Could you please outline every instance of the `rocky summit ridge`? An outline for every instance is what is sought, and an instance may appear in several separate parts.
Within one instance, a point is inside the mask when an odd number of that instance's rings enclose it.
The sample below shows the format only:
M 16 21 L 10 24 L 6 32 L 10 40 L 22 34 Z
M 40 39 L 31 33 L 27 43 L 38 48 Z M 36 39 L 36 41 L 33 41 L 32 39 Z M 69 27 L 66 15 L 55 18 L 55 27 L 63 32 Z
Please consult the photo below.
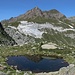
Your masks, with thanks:
M 47 21 L 49 19 L 55 19 L 53 18 L 58 19 L 66 18 L 66 16 L 60 13 L 58 10 L 54 9 L 47 11 L 42 11 L 40 8 L 36 7 L 32 9 L 27 11 L 27 12 L 23 14 L 16 17 L 12 17 L 8 20 L 3 20 L 2 23 L 4 22 L 5 24 L 5 22 L 8 23 L 9 21 L 9 23 L 22 20 L 26 20 L 31 21 L 35 20 L 35 22 L 37 22 L 37 18 L 39 23 L 40 19 L 41 19 L 41 21 L 45 19 Z
M 24 14 L 18 17 L 18 18 L 31 19 L 29 18 L 34 19 L 38 17 L 42 17 L 47 19 L 51 18 L 55 18 L 54 17 L 58 19 L 59 18 L 65 17 L 65 16 L 55 9 L 54 9 L 47 11 L 43 11 L 37 7 L 34 8 L 28 11 Z

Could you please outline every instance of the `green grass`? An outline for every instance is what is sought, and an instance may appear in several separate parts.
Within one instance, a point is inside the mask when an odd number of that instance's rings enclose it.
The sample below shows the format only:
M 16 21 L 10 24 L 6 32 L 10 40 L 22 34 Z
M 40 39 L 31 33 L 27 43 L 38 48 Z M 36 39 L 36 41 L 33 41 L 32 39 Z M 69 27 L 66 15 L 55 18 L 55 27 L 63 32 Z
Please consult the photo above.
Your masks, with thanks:
M 43 23 L 49 22 L 50 23 L 59 23 L 57 22 L 59 21 L 54 18 L 48 19 L 41 17 L 37 16 L 39 17 L 37 17 L 33 19 L 24 19 L 30 22 L 34 22 L 35 24 L 35 22 L 40 24 Z
M 17 27 L 20 23 L 21 22 L 16 21 L 9 24 L 12 26 L 13 26 Z

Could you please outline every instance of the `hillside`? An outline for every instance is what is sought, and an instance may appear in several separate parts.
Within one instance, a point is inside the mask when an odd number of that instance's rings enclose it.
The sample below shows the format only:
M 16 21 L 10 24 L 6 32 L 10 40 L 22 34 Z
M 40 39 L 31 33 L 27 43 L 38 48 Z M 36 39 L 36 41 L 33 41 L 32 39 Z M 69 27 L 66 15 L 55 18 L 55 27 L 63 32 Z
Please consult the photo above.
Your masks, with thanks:
M 67 18 L 73 22 L 75 22 L 75 16 Z
M 21 16 L 15 17 L 13 19 L 13 17 L 8 20 L 6 20 L 2 21 L 3 26 L 5 27 L 5 31 L 9 34 L 9 36 L 13 38 L 18 45 L 23 45 L 29 43 L 38 43 L 42 42 L 46 43 L 51 42 L 55 43 L 59 46 L 65 47 L 64 46 L 64 45 L 67 46 L 74 46 L 75 42 L 75 23 L 67 19 L 66 16 L 59 12 L 58 10 L 54 9 L 47 11 L 43 11 L 37 7 L 34 8 L 28 11 L 24 14 L 20 15 Z
M 0 24 L 0 45 L 14 45 L 15 43 L 15 41 L 5 32 L 3 27 L 1 23 Z

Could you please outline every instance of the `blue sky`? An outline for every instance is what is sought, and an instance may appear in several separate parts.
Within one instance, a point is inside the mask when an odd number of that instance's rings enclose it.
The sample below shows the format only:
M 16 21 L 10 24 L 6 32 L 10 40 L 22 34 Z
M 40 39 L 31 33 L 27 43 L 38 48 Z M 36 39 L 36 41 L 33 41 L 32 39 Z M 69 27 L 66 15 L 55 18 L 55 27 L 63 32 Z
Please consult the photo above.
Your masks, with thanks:
M 67 17 L 74 16 L 75 16 L 75 0 L 0 0 L 0 20 L 7 19 L 12 18 L 10 17 L 15 17 L 19 15 L 23 14 L 27 11 L 37 6 L 42 10 L 47 10 L 56 9 L 67 16 Z

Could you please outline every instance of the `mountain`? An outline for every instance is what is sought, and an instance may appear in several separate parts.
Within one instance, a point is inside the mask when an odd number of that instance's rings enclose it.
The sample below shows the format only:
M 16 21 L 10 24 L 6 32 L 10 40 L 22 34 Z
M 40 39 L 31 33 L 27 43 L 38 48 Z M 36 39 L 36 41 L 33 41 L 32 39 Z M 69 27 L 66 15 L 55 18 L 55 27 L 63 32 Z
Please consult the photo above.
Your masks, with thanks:
M 60 13 L 58 10 L 54 9 L 47 11 L 43 11 L 37 7 L 34 8 L 21 15 L 17 17 L 12 17 L 8 20 L 3 20 L 1 23 L 4 25 L 2 26 L 6 29 L 4 29 L 10 37 L 12 37 L 18 45 L 30 44 L 47 43 L 51 43 L 51 42 L 56 44 L 58 47 L 63 48 L 68 47 L 72 47 L 70 46 L 74 47 L 75 43 L 75 22 L 73 22 L 67 18 L 64 14 Z
M 0 45 L 14 45 L 15 43 L 15 41 L 5 32 L 3 27 L 1 23 L 0 24 Z
M 54 9 L 47 11 L 43 11 L 37 7 L 34 8 L 28 11 L 24 14 L 21 15 L 17 17 L 12 17 L 8 20 L 3 20 L 2 23 L 4 23 L 9 24 L 7 23 L 11 24 L 9 23 L 14 23 L 14 22 L 23 20 L 32 21 L 40 23 L 51 22 L 51 20 L 65 19 L 66 17 L 66 16 L 62 14 L 58 11 L 55 9 Z
M 67 18 L 73 22 L 75 22 L 75 16 Z
M 34 20 L 38 17 L 44 18 L 47 19 L 56 18 L 56 19 L 64 17 L 67 17 L 65 16 L 55 9 L 54 9 L 47 11 L 43 11 L 37 7 L 34 8 L 28 11 L 24 14 L 19 16 L 18 19 L 22 19 L 22 18 L 26 20 L 27 19 L 33 19 Z

